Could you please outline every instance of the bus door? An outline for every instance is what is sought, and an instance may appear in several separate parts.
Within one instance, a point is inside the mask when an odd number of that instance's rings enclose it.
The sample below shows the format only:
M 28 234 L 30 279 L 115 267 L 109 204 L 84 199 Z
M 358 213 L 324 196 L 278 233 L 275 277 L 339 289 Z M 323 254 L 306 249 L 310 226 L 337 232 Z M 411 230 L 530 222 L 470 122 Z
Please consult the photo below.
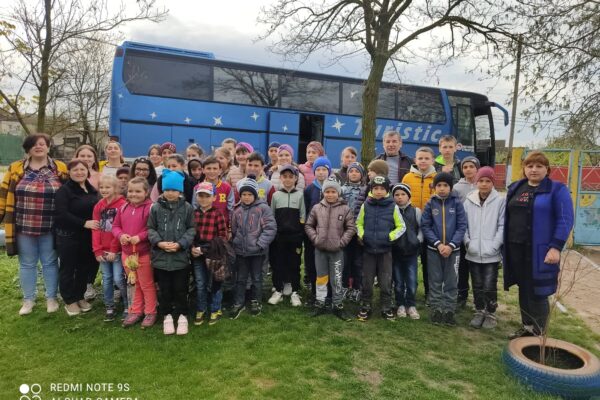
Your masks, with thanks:
M 288 144 L 294 149 L 295 159 L 298 163 L 302 156 L 305 158 L 305 155 L 299 154 L 299 144 L 300 114 L 292 112 L 276 112 L 274 111 L 269 113 L 269 130 L 265 148 L 272 142 L 277 142 L 281 144 Z
M 312 141 L 317 141 L 323 144 L 324 132 L 324 115 L 308 114 L 300 114 L 299 141 L 298 159 L 298 163 L 306 163 L 306 149 L 308 144 Z

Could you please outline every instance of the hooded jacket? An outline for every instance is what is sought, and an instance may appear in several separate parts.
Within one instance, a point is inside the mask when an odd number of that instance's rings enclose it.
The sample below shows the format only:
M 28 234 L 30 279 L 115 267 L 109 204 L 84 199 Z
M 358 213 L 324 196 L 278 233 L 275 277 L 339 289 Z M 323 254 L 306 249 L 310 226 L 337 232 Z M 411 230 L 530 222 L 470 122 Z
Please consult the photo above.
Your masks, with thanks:
M 450 172 L 453 177 L 454 183 L 455 184 L 464 176 L 462 172 L 459 159 L 455 157 L 452 171 Z M 442 172 L 443 167 L 445 166 L 445 162 L 443 157 L 440 153 L 435 159 L 434 166 L 436 172 Z
M 405 175 L 408 174 L 411 169 L 412 159 L 401 151 L 399 151 L 398 170 L 398 182 L 402 182 Z M 376 158 L 386 161 L 388 157 L 385 151 Z
M 346 247 L 356 232 L 356 227 L 352 211 L 343 201 L 339 200 L 334 203 L 328 203 L 324 198 L 312 208 L 305 226 L 305 230 L 309 239 L 317 249 L 330 252 L 336 252 Z
M 462 178 L 453 186 L 453 192 L 459 197 L 460 201 L 464 203 L 470 193 L 477 189 L 476 183 L 471 183 L 466 180 L 466 178 Z
M 277 240 L 296 242 L 302 242 L 304 235 L 304 225 L 306 218 L 305 206 L 302 191 L 293 188 L 289 193 L 286 189 L 281 189 L 273 195 L 271 206 L 273 212 L 277 223 Z
M 422 215 L 422 220 L 421 228 L 429 248 L 438 252 L 437 245 L 442 244 L 451 246 L 454 251 L 459 251 L 462 242 L 467 228 L 467 220 L 463 205 L 459 200 L 457 196 L 451 193 L 447 198 L 443 199 L 434 194 L 426 205 Z
M 353 211 L 354 212 L 357 203 L 362 192 L 366 192 L 367 186 L 361 183 L 354 183 L 347 181 L 342 185 L 342 197 Z M 358 213 L 356 211 L 356 216 Z
M 501 259 L 501 248 L 503 243 L 504 227 L 505 197 L 501 196 L 495 189 L 493 189 L 482 205 L 479 196 L 479 190 L 472 191 L 467 197 L 463 204 L 467 215 L 468 225 L 464 240 L 466 251 L 466 259 L 473 262 L 482 264 L 499 262 Z
M 405 232 L 406 227 L 398 207 L 389 193 L 384 198 L 376 199 L 369 192 L 369 196 L 362 206 L 357 219 L 358 237 L 363 240 L 365 251 L 372 254 L 379 254 L 391 251 L 393 243 Z
M 126 200 L 122 196 L 118 196 L 108 204 L 107 199 L 101 199 L 94 208 L 93 213 L 93 219 L 100 222 L 100 230 L 92 230 L 92 247 L 96 257 L 103 256 L 104 252 L 119 253 L 120 251 L 120 245 L 119 241 L 112 233 L 114 221 L 119 210 L 126 204 Z
M 137 205 L 127 202 L 118 212 L 113 224 L 113 234 L 118 240 L 124 234 L 132 236 L 139 236 L 140 242 L 135 246 L 136 252 L 143 255 L 150 253 L 150 245 L 148 241 L 148 236 L 147 223 L 152 205 L 151 199 L 146 199 L 145 201 Z M 121 246 L 123 255 L 128 256 L 134 252 L 132 244 L 127 244 Z
M 401 181 L 410 187 L 412 195 L 411 196 L 411 203 L 416 207 L 423 210 L 426 204 L 435 192 L 432 186 L 434 178 L 436 174 L 435 168 L 432 165 L 424 174 L 418 169 L 416 165 L 412 165 L 409 174 L 408 172 Z
M 262 255 L 266 254 L 270 244 L 275 238 L 277 231 L 277 225 L 273 213 L 271 209 L 264 200 L 259 199 L 248 205 L 241 202 L 236 205 L 231 215 L 232 240 L 232 244 L 236 254 L 244 257 Z

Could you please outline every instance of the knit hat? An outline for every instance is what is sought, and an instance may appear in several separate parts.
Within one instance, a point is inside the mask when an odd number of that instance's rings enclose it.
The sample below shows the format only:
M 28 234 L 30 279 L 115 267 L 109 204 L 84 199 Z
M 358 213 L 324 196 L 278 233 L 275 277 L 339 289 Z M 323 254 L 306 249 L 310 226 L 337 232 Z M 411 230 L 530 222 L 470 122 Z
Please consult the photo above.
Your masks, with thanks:
M 480 168 L 477 173 L 475 177 L 475 182 L 477 182 L 482 178 L 488 178 L 493 182 L 491 183 L 495 184 L 495 173 L 494 169 L 488 166 L 483 166 L 485 167 Z
M 467 156 L 460 162 L 460 166 L 461 170 L 466 162 L 470 162 L 474 164 L 477 170 L 478 169 L 480 168 L 480 163 L 478 159 L 476 157 L 472 156 Z
M 215 192 L 215 189 L 213 184 L 208 182 L 200 182 L 195 188 L 195 194 L 204 193 L 213 196 Z
M 239 142 L 236 146 L 235 150 L 236 152 L 241 149 L 247 149 L 245 150 L 249 153 L 252 153 L 254 150 L 253 146 L 250 144 L 246 142 Z
M 367 169 L 372 171 L 378 175 L 382 175 L 387 176 L 389 173 L 389 167 L 386 161 L 377 159 L 370 162 Z
M 342 189 L 339 183 L 335 177 L 331 176 L 333 177 L 329 177 L 327 180 L 326 179 L 322 186 L 322 192 L 324 193 L 328 188 L 332 188 L 336 190 L 338 193 L 338 195 L 341 195 Z
M 453 177 L 450 173 L 444 172 L 440 172 L 435 175 L 433 182 L 433 186 L 435 189 L 435 187 L 438 183 L 443 182 L 447 183 L 450 186 L 451 190 L 454 184 Z
M 381 175 L 377 175 L 372 179 L 371 184 L 371 190 L 376 187 L 379 186 L 383 187 L 388 193 L 390 190 L 390 183 L 391 185 L 389 178 L 386 176 Z
M 289 171 L 291 172 L 296 176 L 298 176 L 298 171 L 294 166 L 290 164 L 285 164 L 287 165 L 282 166 L 279 171 L 281 176 L 285 171 Z
M 330 161 L 327 157 L 323 156 L 317 158 L 314 162 L 312 167 L 313 173 L 315 172 L 318 167 L 326 167 L 328 171 L 328 175 L 331 175 L 332 170 L 332 166 Z
M 412 195 L 411 192 L 410 188 L 407 184 L 401 183 L 397 183 L 399 184 L 394 185 L 392 189 L 392 195 L 394 195 L 397 190 L 401 190 L 407 194 L 409 198 L 410 199 Z
M 312 141 L 308 143 L 307 148 L 311 148 L 317 152 L 319 156 L 323 156 L 325 155 L 325 151 L 321 143 L 317 141 Z
M 271 142 L 268 146 L 268 150 L 274 147 L 277 148 L 278 148 L 282 145 L 278 142 L 275 141 Z
M 255 179 L 255 175 L 248 175 L 247 177 L 240 180 L 237 184 L 237 190 L 241 197 L 242 193 L 247 191 L 253 194 L 256 200 L 258 197 L 258 185 Z
M 286 151 L 290 153 L 293 160 L 294 156 L 294 151 L 292 147 L 290 145 L 286 144 L 283 144 L 278 147 L 278 154 L 282 152 L 282 151 Z
M 116 171 L 115 176 L 119 176 L 120 175 L 125 174 L 129 175 L 130 171 L 130 168 L 127 166 L 121 166 L 123 167 L 119 167 Z
M 172 153 L 176 153 L 176 147 L 174 143 L 170 142 L 165 142 L 160 146 L 160 150 L 161 154 L 165 149 L 169 149 Z
M 168 169 L 164 169 L 162 177 L 162 188 L 163 192 L 167 190 L 173 190 L 183 192 L 184 180 L 184 176 L 183 172 L 179 171 L 172 171 Z
M 364 177 L 365 175 L 365 170 L 363 166 L 358 162 L 354 162 L 350 164 L 349 164 L 347 168 L 347 173 L 349 173 L 351 169 L 357 169 L 361 175 L 361 177 Z

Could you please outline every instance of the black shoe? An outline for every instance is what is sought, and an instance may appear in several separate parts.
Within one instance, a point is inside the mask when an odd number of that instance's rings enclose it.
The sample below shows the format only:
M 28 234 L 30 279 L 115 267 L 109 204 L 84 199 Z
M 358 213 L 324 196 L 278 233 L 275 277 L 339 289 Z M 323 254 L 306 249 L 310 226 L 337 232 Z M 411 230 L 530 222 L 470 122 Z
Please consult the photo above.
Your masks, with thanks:
M 463 309 L 465 308 L 467 303 L 467 299 L 465 298 L 458 298 L 457 300 L 457 304 L 456 309 L 458 310 Z
M 257 316 L 261 314 L 262 309 L 262 305 L 257 301 L 256 300 L 252 300 L 250 306 L 250 312 L 253 316 Z
M 443 323 L 448 326 L 456 326 L 456 321 L 454 317 L 454 313 L 450 311 L 448 311 L 443 313 Z
M 343 306 L 344 305 L 333 306 L 333 313 L 335 316 L 343 321 L 348 322 L 352 320 L 352 317 L 347 313 L 346 312 Z
M 522 327 L 508 336 L 508 338 L 511 340 L 522 337 L 528 337 L 537 336 L 537 333 L 531 330 L 524 327 Z
M 371 311 L 369 308 L 363 306 L 357 315 L 357 319 L 362 322 L 366 322 L 370 317 Z
M 116 314 L 114 309 L 112 308 L 107 308 L 105 313 L 104 322 L 111 322 L 115 320 L 115 316 Z
M 312 309 L 311 316 L 313 317 L 317 317 L 326 313 L 326 309 L 324 304 L 323 302 L 315 301 L 314 304 L 313 311 Z
M 396 319 L 395 316 L 396 316 L 393 310 L 392 309 L 388 309 L 386 310 L 382 310 L 382 314 L 381 312 L 383 318 L 390 321 L 394 321 Z
M 434 310 L 431 314 L 431 322 L 434 324 L 438 325 L 442 323 L 443 321 L 442 312 L 439 310 Z
M 240 315 L 245 309 L 245 306 L 243 305 L 234 305 L 230 312 L 230 319 L 237 319 Z

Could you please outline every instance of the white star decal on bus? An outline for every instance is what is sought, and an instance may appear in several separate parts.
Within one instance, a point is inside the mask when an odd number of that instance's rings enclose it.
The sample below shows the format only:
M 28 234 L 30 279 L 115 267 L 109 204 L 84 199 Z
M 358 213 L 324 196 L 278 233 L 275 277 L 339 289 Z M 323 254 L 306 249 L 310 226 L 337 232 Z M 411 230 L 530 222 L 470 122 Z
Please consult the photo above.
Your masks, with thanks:
M 350 91 L 350 97 L 353 98 L 354 98 L 354 97 L 359 91 L 357 90 L 355 91 Z
M 121 99 L 123 98 L 123 95 L 120 93 L 118 93 L 117 96 L 120 100 Z
M 214 122 L 214 126 L 221 126 L 223 125 L 222 120 L 222 116 L 218 116 L 220 117 L 213 117 Z
M 155 119 L 157 116 L 158 115 L 154 112 L 153 112 L 150 114 L 148 115 L 153 119 Z
M 335 129 L 340 133 L 341 129 L 345 124 L 345 123 L 340 122 L 338 118 L 336 116 L 336 121 L 334 125 L 330 126 Z
M 250 117 L 256 122 L 259 117 L 259 116 L 255 111 Z
M 186 117 L 184 120 L 186 124 L 190 124 L 191 120 L 189 117 Z
M 287 125 L 284 125 L 282 128 L 283 131 L 286 132 L 287 132 L 288 128 Z

